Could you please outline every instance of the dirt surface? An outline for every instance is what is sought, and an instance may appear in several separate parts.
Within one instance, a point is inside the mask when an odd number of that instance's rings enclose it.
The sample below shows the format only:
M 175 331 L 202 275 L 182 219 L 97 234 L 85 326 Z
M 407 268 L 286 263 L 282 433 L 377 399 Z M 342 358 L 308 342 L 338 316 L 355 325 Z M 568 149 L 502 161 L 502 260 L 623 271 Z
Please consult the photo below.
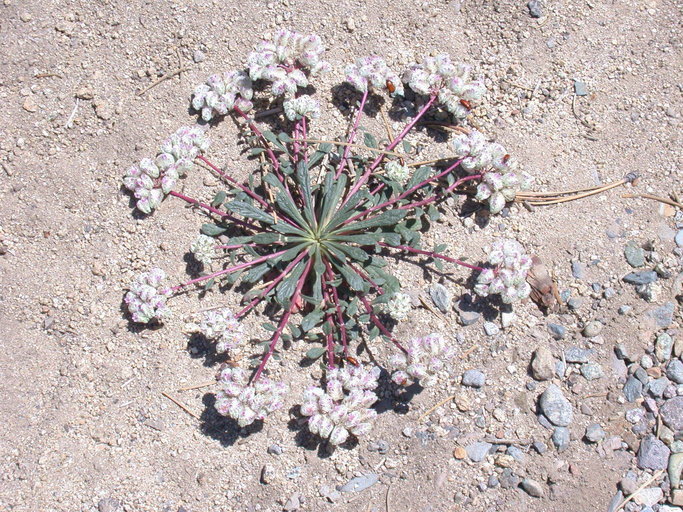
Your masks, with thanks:
M 283 509 L 365 511 L 605 511 L 626 471 L 633 468 L 640 482 L 649 476 L 634 467 L 639 438 L 623 414 L 634 407 L 621 396 L 627 367 L 613 356 L 615 343 L 624 342 L 639 358 L 661 330 L 647 319 L 649 310 L 672 301 L 677 309 L 667 331 L 676 337 L 680 318 L 674 295 L 682 254 L 674 251 L 675 211 L 654 201 L 622 198 L 623 188 L 589 199 L 528 211 L 517 206 L 482 229 L 472 217 L 458 217 L 459 204 L 451 204 L 425 241 L 448 241 L 451 254 L 482 260 L 480 247 L 499 236 L 513 236 L 543 259 L 563 289 L 584 301 L 577 309 L 544 317 L 531 302 L 516 307 L 518 321 L 490 337 L 483 330 L 484 319 L 462 328 L 456 308 L 441 318 L 420 307 L 395 331 L 401 337 L 441 330 L 460 346 L 450 383 L 420 392 L 403 412 L 381 413 L 371 434 L 354 448 L 321 455 L 302 440 L 287 410 L 299 403 L 298 393 L 258 431 L 244 436 L 213 412 L 211 388 L 176 391 L 212 379 L 217 366 L 202 347 L 190 346 L 181 329 L 188 314 L 206 305 L 237 304 L 237 294 L 184 295 L 173 301 L 175 316 L 161 330 L 131 327 L 122 309 L 123 292 L 137 272 L 159 265 L 178 283 L 193 265 L 186 255 L 203 217 L 170 199 L 150 218 L 137 217 L 120 181 L 127 168 L 144 156 L 153 156 L 162 138 L 197 119 L 188 109 L 190 92 L 210 74 L 239 67 L 254 44 L 277 26 L 318 33 L 325 41 L 333 71 L 315 84 L 325 109 L 312 134 L 326 138 L 344 132 L 349 117 L 329 100 L 346 64 L 373 51 L 401 69 L 423 54 L 444 52 L 476 66 L 490 89 L 472 121 L 507 147 L 537 179 L 536 190 L 574 189 L 612 182 L 632 171 L 642 176 L 635 190 L 664 196 L 681 189 L 681 97 L 682 91 L 681 4 L 673 1 L 617 2 L 581 1 L 543 2 L 541 18 L 532 18 L 525 2 L 376 2 L 327 1 L 219 2 L 98 2 L 5 0 L 0 9 L 0 96 L 4 107 L 0 115 L 0 340 L 0 412 L 4 426 L 0 442 L 0 511 L 275 511 Z M 546 345 L 557 359 L 571 346 L 589 347 L 605 375 L 589 382 L 577 372 L 554 379 L 574 406 L 570 446 L 559 454 L 536 416 L 537 398 L 549 383 L 535 381 L 527 372 L 533 350 Z M 622 256 L 627 240 L 651 245 L 673 278 L 660 280 L 661 289 L 651 304 L 620 279 L 632 270 Z M 255 168 L 241 154 L 237 125 L 228 119 L 212 130 L 211 157 L 244 180 Z M 503 446 L 479 463 L 454 457 L 455 448 L 495 436 L 516 440 L 522 455 L 513 460 Z M 304 345 L 296 342 L 271 372 L 290 379 L 295 391 L 312 382 L 308 369 L 298 368 Z M 421 271 L 419 259 L 397 266 L 404 288 L 423 294 L 439 275 Z M 196 172 L 182 186 L 201 199 L 211 198 L 219 186 L 214 177 Z M 354 477 L 375 472 L 380 481 L 361 493 L 324 494 Z M 486 385 L 478 390 L 459 386 L 461 373 L 472 367 L 486 372 Z M 462 268 L 442 281 L 459 298 L 468 275 Z M 608 437 L 596 444 L 583 441 L 585 427 L 600 422 Z M 583 337 L 580 330 L 589 319 L 605 324 L 597 340 Z M 536 481 L 543 496 L 534 497 L 517 486 L 524 477 Z M 265 336 L 257 314 L 246 322 L 252 337 Z M 566 327 L 564 339 L 552 339 L 546 322 Z M 458 396 L 420 421 L 423 412 L 453 393 Z M 160 77 L 180 68 L 185 70 L 138 95 Z M 543 454 L 518 441 L 528 439 L 545 443 Z M 195 418 L 161 395 L 163 391 L 184 403 Z M 433 143 L 433 136 L 422 130 L 412 140 Z M 580 278 L 572 274 L 572 261 L 584 270 Z M 381 121 L 367 123 L 382 134 Z M 266 451 L 276 444 L 280 455 Z

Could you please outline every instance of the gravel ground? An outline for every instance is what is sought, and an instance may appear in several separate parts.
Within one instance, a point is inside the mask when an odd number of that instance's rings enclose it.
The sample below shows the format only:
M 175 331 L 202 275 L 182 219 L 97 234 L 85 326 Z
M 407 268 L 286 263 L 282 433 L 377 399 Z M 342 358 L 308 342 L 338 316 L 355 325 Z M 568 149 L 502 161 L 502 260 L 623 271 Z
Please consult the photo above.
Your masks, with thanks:
M 319 33 L 325 41 L 333 71 L 315 84 L 325 107 L 311 134 L 326 138 L 344 132 L 349 117 L 328 101 L 346 63 L 372 50 L 399 69 L 423 54 L 446 52 L 477 67 L 490 91 L 472 121 L 507 147 L 536 178 L 536 190 L 566 190 L 609 183 L 633 171 L 641 176 L 633 191 L 663 196 L 681 191 L 681 124 L 683 87 L 680 2 L 660 0 L 625 3 L 588 1 L 542 2 L 531 9 L 523 2 L 337 2 L 100 2 L 3 0 L 1 11 L 0 116 L 0 338 L 1 414 L 6 425 L 0 446 L 0 509 L 16 511 L 276 511 L 280 510 L 417 511 L 615 511 L 623 496 L 633 496 L 626 510 L 680 512 L 674 471 L 659 471 L 679 460 L 683 407 L 678 401 L 680 339 L 681 250 L 673 240 L 683 223 L 681 213 L 656 201 L 623 198 L 624 187 L 584 200 L 528 211 L 517 206 L 482 229 L 478 217 L 461 217 L 456 201 L 424 240 L 450 243 L 450 254 L 482 259 L 481 246 L 502 235 L 516 238 L 545 262 L 569 306 L 545 317 L 531 301 L 516 308 L 517 321 L 502 330 L 500 316 L 464 317 L 456 305 L 440 317 L 421 307 L 395 329 L 399 338 L 440 330 L 458 344 L 459 356 L 446 383 L 418 394 L 402 411 L 380 413 L 374 431 L 354 448 L 322 453 L 306 441 L 287 411 L 300 400 L 296 395 L 257 432 L 237 432 L 214 412 L 211 387 L 176 391 L 212 379 L 217 365 L 202 347 L 190 346 L 181 330 L 187 315 L 201 307 L 239 301 L 236 294 L 186 295 L 173 302 L 176 314 L 161 330 L 132 327 L 122 309 L 123 292 L 135 274 L 155 264 L 179 282 L 193 266 L 185 255 L 203 217 L 170 199 L 150 219 L 134 216 L 130 197 L 121 190 L 121 177 L 131 164 L 154 152 L 160 141 L 179 127 L 197 120 L 188 110 L 190 92 L 211 73 L 237 68 L 261 36 L 280 26 Z M 243 158 L 236 124 L 227 120 L 212 130 L 211 157 L 245 180 L 254 167 Z M 397 273 L 406 289 L 429 298 L 429 287 L 441 279 L 416 260 L 396 263 Z M 295 342 L 272 374 L 289 377 L 297 390 L 321 374 L 297 368 L 305 346 Z M 212 198 L 219 184 L 212 176 L 196 173 L 182 183 L 199 198 Z M 638 289 L 621 278 L 653 267 L 659 271 L 656 285 Z M 468 273 L 451 268 L 441 282 L 459 301 Z M 630 240 L 634 250 L 643 249 L 644 267 L 632 268 L 623 253 Z M 460 386 L 467 369 L 484 373 L 484 386 Z M 245 322 L 254 338 L 266 335 L 257 316 Z M 651 381 L 664 375 L 668 388 L 657 397 Z M 186 405 L 195 418 L 162 395 L 164 391 Z M 139 95 L 162 76 L 183 68 L 181 72 Z M 456 397 L 421 419 L 428 409 L 451 395 Z M 674 351 L 662 347 L 661 334 L 670 334 Z M 382 123 L 375 118 L 366 126 L 382 134 Z M 434 140 L 421 131 L 413 142 Z M 550 399 L 538 400 L 551 384 Z

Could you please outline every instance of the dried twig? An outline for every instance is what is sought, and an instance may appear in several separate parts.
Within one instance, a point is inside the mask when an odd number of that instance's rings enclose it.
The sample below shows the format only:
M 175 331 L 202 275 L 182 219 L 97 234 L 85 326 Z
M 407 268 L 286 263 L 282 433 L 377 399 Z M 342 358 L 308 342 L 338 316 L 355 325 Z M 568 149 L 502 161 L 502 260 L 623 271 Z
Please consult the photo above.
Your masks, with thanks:
M 65 128 L 69 128 L 72 126 L 74 118 L 75 118 L 79 105 L 79 98 L 76 98 L 74 107 L 71 113 L 64 126 Z
M 393 484 L 389 483 L 385 497 L 385 502 L 386 512 L 390 512 L 390 503 L 389 499 L 391 487 L 391 485 Z
M 173 71 L 167 73 L 155 81 L 137 94 L 137 96 L 141 96 L 154 87 L 158 85 L 164 81 L 191 69 L 190 65 L 173 70 Z
M 484 439 L 484 441 L 492 444 L 515 445 L 531 445 L 534 441 L 531 439 L 518 439 L 502 438 L 488 437 Z
M 194 418 L 199 420 L 201 418 L 193 412 L 187 407 L 183 404 L 165 392 L 161 392 L 162 395 L 171 401 L 187 413 Z
M 215 378 L 214 380 L 205 382 L 200 384 L 190 386 L 186 387 L 180 388 L 177 390 L 178 392 L 198 389 L 210 386 L 216 383 L 216 382 Z
M 668 205 L 683 209 L 683 203 L 669 199 L 645 193 L 639 194 L 634 194 L 631 193 L 622 195 L 622 198 L 640 198 L 649 199 L 661 202 Z
M 640 486 L 639 486 L 637 490 L 622 501 L 614 510 L 619 510 L 623 508 L 628 502 L 635 498 L 637 494 L 648 486 L 657 479 L 666 471 L 662 469 L 653 474 L 651 477 Z
M 452 395 L 448 397 L 439 402 L 435 405 L 426 411 L 418 418 L 418 422 L 422 422 L 421 421 L 435 410 L 445 404 L 451 400 L 452 400 L 458 395 Z
M 628 177 L 621 180 L 606 185 L 584 189 L 580 189 L 563 192 L 520 192 L 515 198 L 515 202 L 524 202 L 533 206 L 539 206 L 557 204 L 584 198 L 601 193 L 633 181 L 631 178 Z
M 443 321 L 447 323 L 448 321 L 446 317 L 438 311 L 434 309 L 432 305 L 427 302 L 425 298 L 421 295 L 420 294 L 419 299 L 423 306 L 430 311 L 430 312 Z
M 64 78 L 60 74 L 52 72 L 46 72 L 44 73 L 39 73 L 34 75 L 34 78 L 47 78 L 51 77 Z

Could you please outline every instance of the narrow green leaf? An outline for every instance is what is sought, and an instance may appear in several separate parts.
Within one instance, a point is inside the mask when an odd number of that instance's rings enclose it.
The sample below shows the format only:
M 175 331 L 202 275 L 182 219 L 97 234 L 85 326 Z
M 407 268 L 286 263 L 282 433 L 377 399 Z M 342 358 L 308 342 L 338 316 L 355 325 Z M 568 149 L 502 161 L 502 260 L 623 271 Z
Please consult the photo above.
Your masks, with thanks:
M 271 266 L 266 262 L 255 266 L 249 269 L 243 279 L 244 282 L 253 283 L 257 281 L 262 277 L 270 270 Z
M 326 226 L 340 202 L 341 198 L 345 191 L 347 182 L 347 178 L 346 174 L 341 174 L 331 190 L 327 191 L 324 198 L 322 211 L 320 217 L 322 226 Z
M 437 208 L 430 204 L 427 210 L 427 213 L 430 219 L 430 220 L 435 221 L 439 220 L 440 216 L 440 213 Z
M 321 357 L 326 352 L 326 348 L 324 347 L 313 347 L 306 352 L 306 358 L 311 360 L 315 360 Z
M 373 134 L 366 132 L 364 135 L 364 144 L 369 147 L 372 148 L 376 148 L 378 147 L 376 138 L 375 138 Z
M 358 247 L 346 244 L 339 244 L 332 242 L 328 242 L 327 246 L 333 245 L 336 248 L 342 251 L 350 257 L 351 259 L 362 262 L 366 261 L 369 257 L 367 253 L 363 250 Z
M 334 241 L 355 243 L 359 245 L 373 245 L 380 241 L 385 237 L 385 233 L 380 232 L 378 233 L 370 233 L 347 235 L 336 235 L 329 238 Z
M 428 166 L 422 166 L 417 169 L 413 174 L 410 179 L 405 186 L 406 190 L 411 188 L 419 183 L 423 182 L 430 176 L 432 172 L 432 168 Z
M 319 310 L 315 310 L 303 317 L 300 327 L 303 332 L 309 332 L 313 328 L 320 322 L 323 317 L 323 312 Z
M 218 192 L 217 192 L 212 201 L 211 204 L 214 208 L 222 204 L 225 200 L 227 196 L 227 195 L 224 191 L 220 191 Z
M 346 265 L 336 265 L 336 262 L 335 265 L 339 270 L 348 284 L 351 289 L 355 291 L 364 291 L 364 284 L 363 279 L 350 268 Z
M 212 279 L 207 280 L 204 286 L 204 291 L 208 291 L 211 287 L 212 288 L 215 282 L 215 278 L 210 278 Z
M 296 288 L 297 283 L 303 272 L 305 267 L 305 261 L 300 261 L 283 281 L 276 287 L 276 299 L 279 303 L 283 304 L 291 299 Z
M 307 236 L 307 233 L 301 229 L 290 225 L 283 222 L 279 222 L 272 226 L 274 230 L 284 234 L 297 235 L 303 237 Z
M 262 326 L 265 330 L 272 332 L 274 332 L 278 329 L 275 326 L 270 323 L 263 323 Z
M 232 201 L 224 205 L 230 211 L 246 218 L 249 218 L 271 224 L 275 223 L 272 216 L 252 205 L 242 201 Z
M 407 210 L 387 210 L 375 217 L 365 220 L 354 222 L 336 230 L 340 232 L 362 231 L 369 228 L 385 226 L 390 226 L 398 224 L 407 214 Z
M 443 244 L 438 244 L 434 247 L 433 251 L 437 253 L 441 253 L 447 249 L 448 246 L 449 245 L 441 243 Z
M 261 154 L 265 152 L 266 151 L 265 148 L 257 147 L 255 147 L 250 149 L 250 155 L 252 156 L 256 156 Z
M 285 143 L 289 143 L 292 142 L 292 138 L 285 132 L 282 132 L 278 134 L 278 138 L 281 142 Z
M 404 152 L 407 153 L 411 153 L 413 148 L 412 149 L 412 145 L 406 140 L 404 140 L 403 143 Z
M 397 246 L 401 244 L 401 235 L 397 233 L 392 233 L 388 232 L 386 233 L 382 233 L 383 240 L 388 244 L 392 246 Z
M 208 236 L 217 236 L 227 231 L 227 228 L 221 227 L 214 224 L 208 223 L 202 224 L 201 231 L 202 233 Z
M 260 244 L 272 244 L 276 243 L 280 241 L 280 236 L 278 233 L 267 232 L 263 233 L 258 233 L 253 236 L 253 242 Z

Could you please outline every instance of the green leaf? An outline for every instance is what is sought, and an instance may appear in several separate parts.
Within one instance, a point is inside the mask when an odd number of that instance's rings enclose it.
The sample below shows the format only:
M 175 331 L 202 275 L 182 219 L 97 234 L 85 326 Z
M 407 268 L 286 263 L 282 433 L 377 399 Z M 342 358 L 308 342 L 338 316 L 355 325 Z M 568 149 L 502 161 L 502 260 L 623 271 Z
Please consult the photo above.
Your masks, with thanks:
M 404 140 L 403 143 L 404 152 L 407 153 L 411 153 L 413 148 L 412 149 L 412 145 L 406 140 Z
M 427 208 L 427 213 L 431 221 L 436 221 L 440 218 L 440 214 L 437 208 L 434 207 L 434 205 L 429 205 L 428 210 Z
M 253 241 L 258 244 L 272 244 L 276 243 L 280 241 L 280 235 L 277 233 L 268 232 L 264 233 L 258 233 L 253 236 Z
M 302 319 L 300 327 L 303 332 L 309 332 L 313 328 L 320 322 L 323 317 L 324 313 L 320 310 L 315 310 L 308 314 Z
M 225 200 L 227 196 L 227 194 L 223 191 L 219 191 L 214 197 L 211 203 L 211 206 L 216 207 L 222 204 Z
M 441 253 L 447 249 L 448 246 L 449 245 L 441 243 L 443 244 L 438 244 L 434 246 L 433 252 L 437 253 Z
M 282 151 L 286 153 L 287 153 L 287 150 L 277 137 L 272 131 L 267 131 L 263 132 L 263 134 L 264 139 L 265 139 L 272 144 Z
M 259 147 L 255 147 L 250 149 L 250 155 L 252 156 L 256 156 L 265 152 L 266 151 L 265 148 Z
M 434 263 L 436 267 L 439 271 L 443 271 L 444 269 L 444 265 L 443 260 L 439 259 L 435 259 L 434 262 Z
M 410 179 L 405 186 L 406 190 L 407 190 L 420 183 L 424 181 L 429 177 L 432 172 L 432 168 L 428 166 L 422 166 L 417 169 L 413 174 Z
M 355 243 L 359 245 L 373 245 L 384 238 L 385 233 L 369 233 L 349 235 L 337 235 L 330 238 L 331 240 L 335 241 Z
M 306 358 L 311 360 L 315 360 L 321 357 L 326 352 L 326 348 L 324 347 L 313 347 L 306 352 Z
M 323 208 L 320 216 L 321 222 L 320 221 L 321 226 L 327 227 L 326 225 L 330 219 L 341 200 L 342 196 L 345 191 L 347 182 L 347 178 L 346 174 L 341 174 L 332 188 L 328 191 L 326 193 L 323 200 Z
M 273 229 L 279 232 L 284 234 L 297 235 L 302 237 L 306 237 L 307 233 L 303 230 L 299 228 L 283 222 L 279 222 L 272 226 Z
M 290 261 L 300 254 L 304 250 L 310 245 L 310 242 L 305 242 L 296 245 L 287 250 L 284 254 L 277 258 L 278 261 L 286 262 Z
M 349 304 L 346 310 L 347 315 L 351 316 L 355 316 L 358 311 L 358 305 L 359 307 L 358 301 L 355 297 Z
M 271 266 L 267 262 L 255 266 L 250 269 L 246 274 L 243 279 L 244 282 L 253 283 L 257 281 L 262 277 L 270 270 Z
M 401 244 L 401 235 L 397 233 L 392 233 L 386 232 L 388 233 L 382 233 L 383 237 L 383 240 L 388 244 L 395 247 Z
M 352 290 L 357 291 L 364 291 L 364 283 L 362 278 L 352 270 L 349 266 L 345 265 L 337 265 L 335 264 Z
M 378 146 L 377 141 L 373 134 L 366 132 L 364 135 L 364 144 L 369 147 L 372 148 L 377 148 Z
M 210 278 L 204 285 L 204 291 L 208 291 L 214 284 L 215 282 L 215 278 Z
M 265 330 L 272 332 L 274 332 L 278 329 L 275 326 L 270 323 L 263 323 L 262 326 Z
M 243 201 L 232 201 L 224 205 L 230 211 L 246 218 L 249 218 L 271 224 L 275 223 L 273 217 L 256 207 Z
M 363 250 L 357 247 L 345 244 L 339 244 L 332 242 L 328 242 L 327 246 L 333 245 L 333 246 L 342 251 L 355 261 L 365 261 L 370 258 L 367 253 Z
M 294 268 L 287 277 L 286 276 L 276 289 L 276 299 L 279 303 L 283 304 L 290 301 L 290 300 L 294 294 L 298 281 L 304 270 L 306 265 L 304 261 L 300 261 Z
M 294 338 L 298 338 L 300 337 L 302 333 L 300 328 L 294 324 L 289 324 L 289 329 L 291 333 Z
M 407 212 L 406 210 L 399 210 L 395 209 L 385 211 L 375 217 L 368 219 L 355 222 L 338 229 L 339 232 L 362 231 L 369 228 L 376 227 L 396 225 L 406 216 Z
M 208 236 L 217 236 L 227 231 L 227 228 L 221 227 L 211 223 L 206 223 L 201 226 L 201 232 Z
M 284 132 L 282 132 L 278 134 L 278 138 L 281 142 L 285 143 L 289 143 L 292 142 L 293 139 L 286 133 Z

